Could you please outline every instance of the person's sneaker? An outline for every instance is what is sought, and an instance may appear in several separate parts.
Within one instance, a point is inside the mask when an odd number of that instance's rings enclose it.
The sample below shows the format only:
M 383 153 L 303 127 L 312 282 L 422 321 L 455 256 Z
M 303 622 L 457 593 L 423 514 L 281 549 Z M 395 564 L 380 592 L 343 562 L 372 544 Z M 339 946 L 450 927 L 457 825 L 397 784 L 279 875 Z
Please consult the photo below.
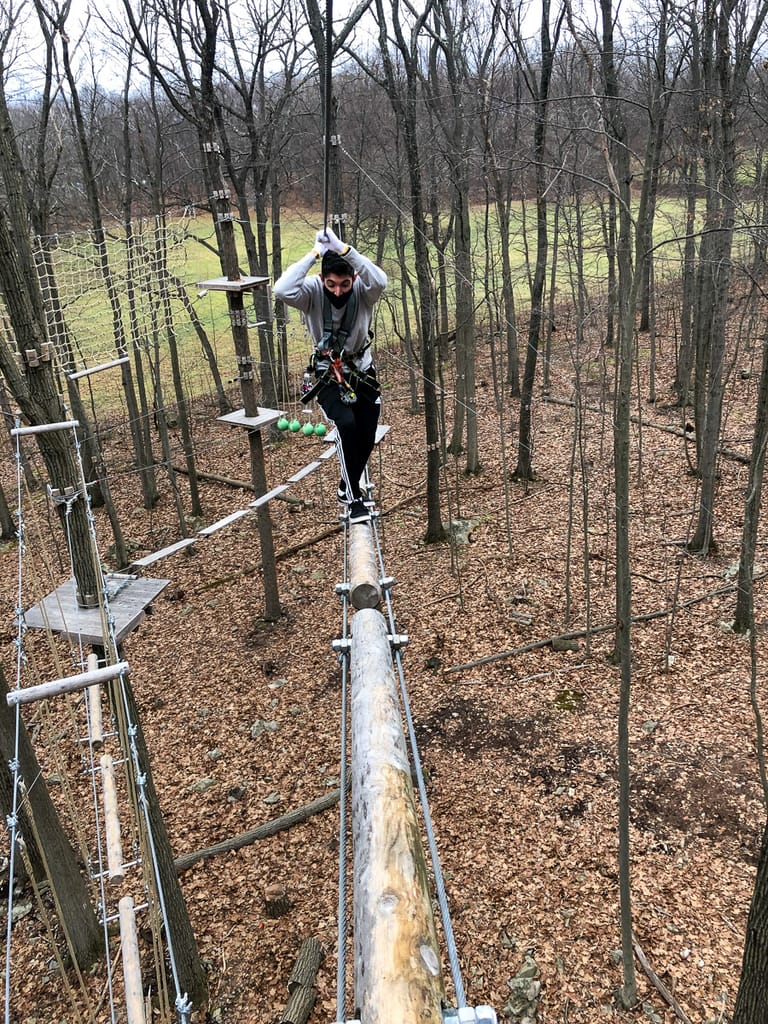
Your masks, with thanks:
M 342 479 L 337 489 L 337 498 L 340 503 L 345 504 L 348 502 L 346 486 Z
M 370 511 L 363 502 L 362 500 L 358 499 L 352 501 L 349 506 L 349 520 L 350 524 L 361 523 L 370 521 L 371 516 Z

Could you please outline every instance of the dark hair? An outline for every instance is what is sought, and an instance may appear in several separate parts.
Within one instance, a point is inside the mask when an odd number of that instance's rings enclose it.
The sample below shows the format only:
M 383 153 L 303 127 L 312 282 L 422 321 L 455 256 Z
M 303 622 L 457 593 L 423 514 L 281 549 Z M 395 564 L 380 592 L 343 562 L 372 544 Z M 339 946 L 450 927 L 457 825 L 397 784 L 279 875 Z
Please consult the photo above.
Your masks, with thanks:
M 321 269 L 321 275 L 324 277 L 331 273 L 340 276 L 349 276 L 354 277 L 354 270 L 349 261 L 337 253 L 329 251 L 324 254 L 322 258 Z

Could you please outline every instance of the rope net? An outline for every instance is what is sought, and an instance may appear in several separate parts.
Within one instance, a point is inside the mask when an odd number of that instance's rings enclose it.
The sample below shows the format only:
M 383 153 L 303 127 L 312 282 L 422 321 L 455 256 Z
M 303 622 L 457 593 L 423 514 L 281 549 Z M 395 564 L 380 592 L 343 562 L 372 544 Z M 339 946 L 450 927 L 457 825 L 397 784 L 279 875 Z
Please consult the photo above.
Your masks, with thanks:
M 193 265 L 191 239 L 199 237 L 200 224 L 189 216 L 172 221 L 140 220 L 132 222 L 129 231 L 111 229 L 100 243 L 88 232 L 38 236 L 34 239 L 34 254 L 50 316 L 52 338 L 62 365 L 69 368 L 71 359 L 76 370 L 113 358 L 116 354 L 117 332 L 122 329 L 124 340 L 148 342 L 158 327 L 158 308 L 166 289 L 175 310 L 180 313 L 182 306 L 177 293 L 179 285 L 191 286 L 201 266 L 197 261 Z M 212 236 L 210 225 L 206 234 Z

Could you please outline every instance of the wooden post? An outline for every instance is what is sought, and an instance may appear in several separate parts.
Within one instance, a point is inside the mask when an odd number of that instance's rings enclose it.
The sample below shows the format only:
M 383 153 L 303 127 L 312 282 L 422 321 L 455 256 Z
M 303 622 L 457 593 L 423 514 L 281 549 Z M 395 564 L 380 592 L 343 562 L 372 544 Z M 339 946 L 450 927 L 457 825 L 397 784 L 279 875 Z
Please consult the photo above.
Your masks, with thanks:
M 128 671 L 129 666 L 126 661 L 120 661 L 105 667 L 54 680 L 44 683 L 9 691 L 6 700 L 9 705 L 24 704 L 80 689 L 93 685 L 107 682 L 123 673 Z
M 351 634 L 352 806 L 354 849 L 355 971 L 355 1015 L 368 1024 L 390 1024 L 394 1021 L 441 1024 L 444 989 L 426 867 L 401 718 L 398 692 L 384 616 L 374 609 L 362 609 L 353 616 Z
M 110 883 L 114 885 L 121 884 L 124 879 L 123 856 L 113 760 L 109 754 L 104 754 L 100 760 L 102 775 L 103 801 L 107 855 L 108 876 Z
M 94 749 L 100 749 L 104 743 L 101 697 L 101 691 L 100 686 L 94 684 L 87 688 L 86 695 L 88 714 L 89 741 Z M 90 654 L 87 659 L 87 668 L 90 673 L 98 669 L 98 659 L 96 655 Z
M 118 904 L 125 991 L 125 998 L 128 1024 L 146 1024 L 142 991 L 141 969 L 133 899 L 129 896 L 124 896 Z
M 351 525 L 349 533 L 350 588 L 350 600 L 353 607 L 358 609 L 379 607 L 381 600 L 378 565 L 370 525 L 366 523 Z

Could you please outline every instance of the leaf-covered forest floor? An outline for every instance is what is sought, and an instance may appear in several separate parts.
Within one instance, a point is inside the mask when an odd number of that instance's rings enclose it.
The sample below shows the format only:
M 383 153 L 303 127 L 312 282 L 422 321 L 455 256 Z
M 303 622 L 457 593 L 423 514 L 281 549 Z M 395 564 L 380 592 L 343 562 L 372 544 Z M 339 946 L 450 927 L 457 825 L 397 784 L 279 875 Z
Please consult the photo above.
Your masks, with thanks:
M 478 387 L 481 475 L 465 477 L 463 456 L 448 459 L 443 478 L 443 515 L 472 521 L 469 543 L 425 545 L 425 446 L 422 419 L 409 414 L 406 377 L 399 359 L 381 352 L 377 359 L 385 385 L 383 421 L 393 427 L 372 460 L 386 570 L 395 580 L 393 597 L 398 629 L 411 637 L 404 662 L 468 1002 L 505 1010 L 511 980 L 530 953 L 541 973 L 540 1023 L 590 1024 L 603 1020 L 674 1020 L 674 1015 L 638 964 L 640 1004 L 634 1012 L 619 1011 L 616 747 L 619 672 L 611 661 L 614 587 L 611 393 L 600 386 L 602 357 L 611 388 L 610 355 L 596 352 L 581 376 L 587 403 L 574 448 L 574 372 L 565 352 L 553 362 L 549 402 L 537 392 L 534 413 L 536 481 L 526 485 L 509 480 L 516 461 L 516 403 L 506 399 L 498 416 L 487 345 L 479 353 Z M 659 401 L 651 407 L 643 370 L 632 432 L 632 568 L 634 624 L 631 722 L 633 911 L 636 939 L 654 970 L 693 1022 L 728 1021 L 733 1006 L 764 812 L 756 755 L 748 638 L 732 633 L 734 569 L 738 559 L 757 377 L 736 372 L 728 387 L 715 527 L 718 552 L 706 560 L 685 554 L 697 499 L 681 411 L 671 405 L 672 352 L 665 352 L 658 368 Z M 177 857 L 224 840 L 328 793 L 339 781 L 340 669 L 330 643 L 340 632 L 341 533 L 338 527 L 334 462 L 288 491 L 300 503 L 271 502 L 276 552 L 306 543 L 278 561 L 282 620 L 264 623 L 256 520 L 249 516 L 144 573 L 171 581 L 124 646 L 167 827 Z M 287 998 L 286 983 L 302 940 L 315 935 L 325 948 L 312 1024 L 335 1017 L 338 819 L 335 808 L 270 838 L 196 864 L 180 878 L 210 982 L 210 1022 L 277 1021 Z M 76 1021 L 35 908 L 13 927 L 11 1003 L 16 1021 Z M 34 706 L 26 716 L 57 801 L 71 784 L 87 832 L 88 786 L 72 720 L 79 714 L 73 697 Z M 161 473 L 162 501 L 152 513 L 143 511 L 122 425 L 115 424 L 105 456 L 123 528 L 138 557 L 176 541 L 173 504 Z M 24 606 L 28 606 L 66 577 L 66 553 L 40 495 L 29 495 Z M 245 481 L 249 475 L 246 434 L 216 424 L 213 403 L 202 401 L 193 412 L 199 469 Z M 8 544 L 0 555 L 3 668 L 13 686 L 17 551 Z M 268 486 L 279 484 L 318 454 L 324 442 L 298 435 L 267 446 Z M 247 492 L 203 481 L 204 516 L 210 523 L 253 500 Z M 40 680 L 60 675 L 44 634 L 26 634 L 30 663 Z M 264 893 L 272 882 L 286 885 L 291 910 L 275 920 L 265 916 Z M 571 650 L 555 650 L 549 639 L 587 626 L 595 631 Z M 104 971 L 98 968 L 84 982 L 97 1000 L 104 990 Z M 96 513 L 102 553 L 112 542 L 103 513 Z M 768 614 L 762 582 L 756 592 L 757 622 Z M 510 657 L 472 667 L 458 667 L 507 650 Z M 13 468 L 7 458 L 3 482 L 12 494 Z M 767 706 L 761 662 L 757 698 Z M 66 675 L 69 648 L 56 642 Z M 94 1019 L 109 1020 L 106 1000 Z

